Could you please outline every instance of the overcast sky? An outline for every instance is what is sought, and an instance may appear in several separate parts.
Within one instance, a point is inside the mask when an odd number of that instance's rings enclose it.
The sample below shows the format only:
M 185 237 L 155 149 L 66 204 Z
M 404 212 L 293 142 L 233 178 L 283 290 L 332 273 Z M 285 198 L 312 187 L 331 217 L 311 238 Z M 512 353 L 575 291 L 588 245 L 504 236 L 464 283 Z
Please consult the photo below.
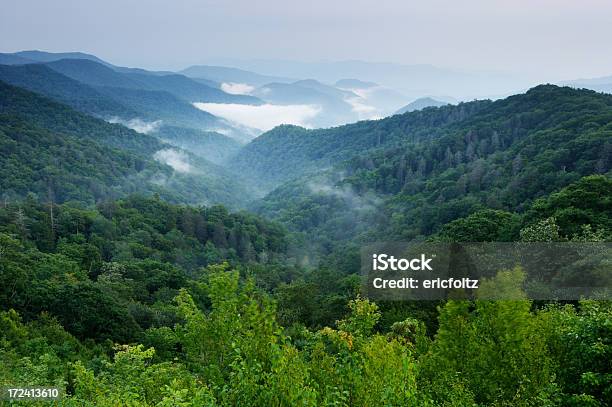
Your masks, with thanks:
M 262 59 L 289 59 L 310 61 L 356 59 L 368 61 L 434 65 L 469 70 L 495 70 L 526 73 L 551 80 L 612 75 L 612 1 L 606 0 L 388 0 L 91 0 L 0 0 L 0 51 L 7 52 L 25 49 L 40 49 L 50 51 L 83 51 L 95 54 L 115 64 L 160 69 L 175 69 L 220 58 Z

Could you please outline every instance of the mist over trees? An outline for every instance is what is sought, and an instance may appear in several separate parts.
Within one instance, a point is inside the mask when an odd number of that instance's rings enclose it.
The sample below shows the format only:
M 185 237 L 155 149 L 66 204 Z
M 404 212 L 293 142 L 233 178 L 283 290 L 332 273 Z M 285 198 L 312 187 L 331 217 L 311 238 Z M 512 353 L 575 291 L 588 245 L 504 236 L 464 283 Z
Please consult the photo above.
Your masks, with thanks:
M 602 406 L 612 405 L 612 308 L 609 301 L 531 301 L 524 292 L 525 271 L 519 268 L 502 270 L 482 283 L 485 292 L 512 293 L 517 300 L 372 301 L 362 295 L 359 248 L 375 241 L 483 242 L 610 242 L 612 230 L 612 95 L 545 84 L 505 99 L 428 108 L 327 129 L 279 126 L 247 143 L 226 127 L 206 128 L 202 123 L 219 119 L 188 107 L 193 94 L 226 97 L 197 79 L 117 67 L 85 55 L 32 66 L 26 58 L 46 58 L 45 53 L 20 55 L 19 66 L 0 66 L 0 326 L 0 386 L 56 386 L 65 396 L 57 405 L 146 406 Z M 336 92 L 308 80 L 300 85 L 321 92 Z M 362 81 L 344 80 L 343 86 L 376 86 Z M 191 68 L 189 75 L 228 72 Z M 233 97 L 224 101 L 260 102 L 253 97 Z M 123 116 L 112 124 L 105 120 L 111 113 Z M 271 78 L 256 76 L 263 87 Z

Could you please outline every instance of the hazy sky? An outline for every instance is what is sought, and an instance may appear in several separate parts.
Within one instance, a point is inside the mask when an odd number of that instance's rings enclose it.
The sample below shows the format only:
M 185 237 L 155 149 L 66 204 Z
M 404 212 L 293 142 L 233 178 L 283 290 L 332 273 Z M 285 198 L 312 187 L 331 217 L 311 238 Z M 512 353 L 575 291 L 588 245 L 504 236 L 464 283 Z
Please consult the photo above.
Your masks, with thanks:
M 320 60 L 354 59 L 411 64 L 424 63 L 469 70 L 496 70 L 534 74 L 552 80 L 612 75 L 612 1 L 606 0 L 409 0 L 131 0 L 0 0 L 0 51 L 7 52 L 25 49 L 56 51 L 78 50 L 93 53 L 115 64 L 161 69 L 175 69 L 217 58 Z

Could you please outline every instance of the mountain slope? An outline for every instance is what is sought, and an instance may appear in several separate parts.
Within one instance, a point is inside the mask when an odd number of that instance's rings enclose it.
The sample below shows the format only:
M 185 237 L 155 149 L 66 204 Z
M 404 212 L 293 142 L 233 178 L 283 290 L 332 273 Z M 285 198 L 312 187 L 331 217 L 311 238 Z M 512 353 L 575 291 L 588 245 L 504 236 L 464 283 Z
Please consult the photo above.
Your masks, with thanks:
M 68 77 L 88 85 L 97 86 L 103 86 L 118 87 L 134 89 L 138 89 L 143 87 L 137 81 L 129 77 L 125 74 L 118 72 L 106 65 L 87 59 L 60 59 L 45 63 L 45 65 L 58 72 Z
M 325 171 L 319 171 L 281 186 L 260 202 L 257 209 L 260 213 L 282 221 L 291 228 L 315 236 L 330 236 L 329 246 L 358 237 L 365 240 L 407 240 L 430 235 L 439 230 L 442 225 L 485 208 L 522 212 L 535 200 L 592 174 L 612 174 L 612 96 L 548 85 L 534 88 L 524 94 L 485 104 L 465 120 L 431 126 L 424 134 L 431 133 L 435 137 L 416 137 L 409 141 L 404 134 L 400 143 L 386 143 L 380 149 L 361 152 L 344 149 L 344 159 Z M 378 122 L 395 121 L 413 122 L 416 117 L 440 115 L 460 107 L 449 106 L 441 108 L 395 116 Z M 299 138 L 307 148 L 314 144 L 311 138 L 322 138 L 323 134 L 314 132 Z M 279 134 L 276 141 L 287 140 L 283 134 Z M 367 121 L 354 126 L 372 125 Z
M 91 139 L 97 142 L 116 148 L 124 149 L 140 154 L 152 154 L 163 146 L 156 138 L 137 133 L 122 126 L 114 124 L 110 124 L 103 121 L 75 111 L 65 105 L 55 102 L 37 94 L 0 82 L 0 112 L 5 114 L 18 116 L 26 120 L 34 126 L 65 134 Z
M 6 53 L 0 53 L 0 64 L 7 65 L 13 65 L 28 64 L 36 62 L 32 60 L 18 56 L 18 55 Z
M 45 64 L 52 69 L 75 80 L 93 87 L 96 91 L 117 104 L 125 106 L 130 110 L 139 114 L 139 119 L 151 122 L 162 121 L 164 125 L 192 128 L 207 131 L 223 131 L 237 139 L 242 139 L 249 129 L 243 129 L 193 106 L 191 102 L 208 101 L 215 103 L 238 103 L 261 104 L 258 99 L 250 96 L 232 95 L 190 79 L 182 75 L 150 74 L 142 70 L 131 70 L 124 74 L 107 66 L 88 60 L 59 60 Z M 120 121 L 125 121 L 125 115 L 116 115 Z
M 235 103 L 258 104 L 262 102 L 251 96 L 234 95 L 228 94 L 219 89 L 211 87 L 182 75 L 174 74 L 151 74 L 144 70 L 130 70 L 121 72 L 99 63 L 84 59 L 64 59 L 46 63 L 49 67 L 69 77 L 89 85 L 125 88 L 168 92 L 188 102 Z
M 142 188 L 139 184 L 146 180 L 146 174 L 151 175 L 153 171 L 162 171 L 161 166 L 154 165 L 149 167 L 147 161 L 135 155 L 95 143 L 91 140 L 45 130 L 15 116 L 0 114 L 1 187 L 4 198 L 11 200 L 24 197 L 29 193 L 35 193 L 40 200 L 91 202 L 108 199 L 135 191 L 147 192 L 147 188 Z
M 266 189 L 272 188 L 283 182 L 310 172 L 319 170 L 350 158 L 384 146 L 434 138 L 443 133 L 444 126 L 465 120 L 488 106 L 492 102 L 480 101 L 453 106 L 448 106 L 435 111 L 414 112 L 407 115 L 399 115 L 376 121 L 365 121 L 329 129 L 308 130 L 295 126 L 280 126 L 260 136 L 244 147 L 232 161 L 231 168 L 240 174 L 247 174 Z
M 0 80 L 15 86 L 21 87 L 46 96 L 55 100 L 66 104 L 75 109 L 85 113 L 100 117 L 118 116 L 126 118 L 136 117 L 138 113 L 103 95 L 91 87 L 61 74 L 43 64 L 26 64 L 24 65 L 0 65 Z
M 532 81 L 522 77 L 502 73 L 481 71 L 475 72 L 466 72 L 425 64 L 408 65 L 389 63 L 366 62 L 357 60 L 308 62 L 284 60 L 246 60 L 242 61 L 234 61 L 233 65 L 243 69 L 258 72 L 265 72 L 270 75 L 286 76 L 296 78 L 313 78 L 324 83 L 333 83 L 344 78 L 356 78 L 365 82 L 373 82 L 402 93 L 410 100 L 426 95 L 447 95 L 460 100 L 472 100 L 476 98 L 489 98 L 512 94 L 522 89 L 529 87 Z M 220 65 L 233 61 L 219 61 Z M 394 110 L 402 106 L 398 105 Z
M 118 103 L 121 103 L 136 111 L 141 112 L 146 120 L 160 120 L 169 125 L 190 127 L 205 130 L 216 128 L 225 128 L 230 129 L 230 126 L 221 119 L 209 113 L 196 108 L 192 105 L 168 92 L 101 86 L 94 88 L 100 93 Z
M 237 153 L 241 146 L 237 141 L 231 138 L 215 132 L 209 132 L 193 129 L 170 126 L 163 126 L 158 130 L 150 134 L 159 138 L 164 142 L 183 149 L 201 157 L 213 163 L 221 165 L 225 163 L 227 159 L 231 157 Z
M 154 75 L 138 73 L 128 73 L 127 76 L 135 80 L 145 88 L 143 89 L 167 91 L 187 101 L 192 102 L 226 103 L 249 104 L 259 105 L 262 101 L 253 96 L 243 95 L 235 95 L 229 94 L 221 90 L 193 80 L 185 76 L 176 74 L 168 75 Z
M 221 168 L 205 160 L 163 143 L 154 137 L 141 134 L 116 124 L 111 124 L 76 111 L 68 107 L 31 92 L 0 82 L 0 110 L 3 142 L 2 167 L 9 169 L 3 190 L 12 190 L 11 195 L 19 195 L 27 191 L 29 184 L 37 186 L 35 192 L 44 197 L 47 191 L 41 188 L 50 183 L 56 186 L 55 199 L 83 199 L 89 202 L 134 192 L 157 193 L 171 201 L 197 204 L 223 203 L 233 206 L 242 205 L 250 194 Z
M 10 54 L 30 61 L 45 62 L 50 62 L 65 59 L 73 59 L 90 60 L 105 65 L 112 66 L 112 65 L 94 55 L 81 52 L 66 52 L 54 53 L 36 50 L 26 50 Z
M 373 82 L 367 82 L 356 79 L 341 79 L 334 84 L 337 88 L 350 91 L 359 97 L 358 102 L 366 112 L 374 110 L 380 118 L 390 115 L 397 110 L 398 107 L 403 105 L 410 99 L 394 89 L 383 86 Z
M 334 85 L 339 88 L 350 89 L 366 89 L 380 86 L 379 84 L 372 82 L 363 81 L 358 79 L 352 78 L 345 78 L 337 81 Z

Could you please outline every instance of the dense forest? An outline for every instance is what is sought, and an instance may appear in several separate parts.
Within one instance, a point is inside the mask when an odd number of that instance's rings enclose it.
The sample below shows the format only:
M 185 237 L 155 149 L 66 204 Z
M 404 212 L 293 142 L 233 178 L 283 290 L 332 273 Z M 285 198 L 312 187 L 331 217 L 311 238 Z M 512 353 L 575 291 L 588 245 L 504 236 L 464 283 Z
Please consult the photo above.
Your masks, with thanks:
M 0 386 L 55 386 L 62 389 L 64 406 L 594 406 L 612 406 L 612 304 L 608 301 L 532 301 L 523 293 L 524 272 L 519 268 L 504 270 L 483 282 L 483 291 L 515 294 L 517 300 L 374 301 L 362 295 L 359 250 L 366 243 L 380 241 L 505 242 L 609 242 L 612 238 L 612 95 L 545 85 L 506 99 L 435 107 L 329 129 L 309 130 L 294 126 L 279 126 L 245 145 L 199 126 L 206 118 L 191 116 L 189 99 L 206 91 L 210 98 L 227 96 L 177 76 L 131 71 L 80 60 L 1 68 L 0 95 Z M 112 113 L 165 120 L 165 126 L 145 134 L 101 119 Z
M 9 311 L 2 312 L 2 383 L 42 383 L 59 386 L 72 395 L 69 404 L 200 405 L 366 405 L 532 405 L 606 405 L 610 400 L 610 320 L 612 309 L 608 302 L 585 301 L 575 304 L 535 304 L 530 301 L 449 301 L 443 304 L 376 304 L 358 296 L 358 282 L 329 261 L 310 271 L 295 265 L 290 254 L 290 239 L 283 227 L 246 214 L 230 214 L 222 207 L 198 208 L 175 206 L 154 198 L 134 197 L 116 202 L 105 202 L 92 209 L 79 209 L 68 205 L 48 206 L 31 199 L 1 208 L 2 274 L 0 300 Z M 595 240 L 609 239 L 609 210 L 612 181 L 602 176 L 587 178 L 538 202 L 525 214 L 479 213 L 447 225 L 442 233 L 447 239 L 497 239 L 502 230 L 513 239 L 512 226 L 516 223 L 519 238 L 566 239 L 563 233 L 578 227 L 576 238 Z M 490 280 L 491 289 L 520 289 L 521 273 L 515 270 L 509 276 L 513 282 Z M 593 221 L 597 231 L 589 227 L 576 219 Z M 558 215 L 563 228 L 549 225 Z M 434 328 L 428 318 L 437 316 Z
M 0 82 L 0 141 L 3 153 L 0 157 L 2 176 L 0 180 L 3 199 L 24 198 L 28 192 L 36 194 L 41 199 L 57 202 L 71 201 L 94 203 L 100 200 L 119 197 L 131 193 L 143 192 L 160 194 L 169 201 L 198 204 L 207 203 L 222 203 L 233 206 L 246 202 L 248 189 L 222 168 L 201 157 L 176 149 L 153 136 L 140 133 L 117 124 L 112 124 L 84 114 L 34 93 Z M 167 163 L 174 164 L 166 155 L 183 165 L 178 170 Z

